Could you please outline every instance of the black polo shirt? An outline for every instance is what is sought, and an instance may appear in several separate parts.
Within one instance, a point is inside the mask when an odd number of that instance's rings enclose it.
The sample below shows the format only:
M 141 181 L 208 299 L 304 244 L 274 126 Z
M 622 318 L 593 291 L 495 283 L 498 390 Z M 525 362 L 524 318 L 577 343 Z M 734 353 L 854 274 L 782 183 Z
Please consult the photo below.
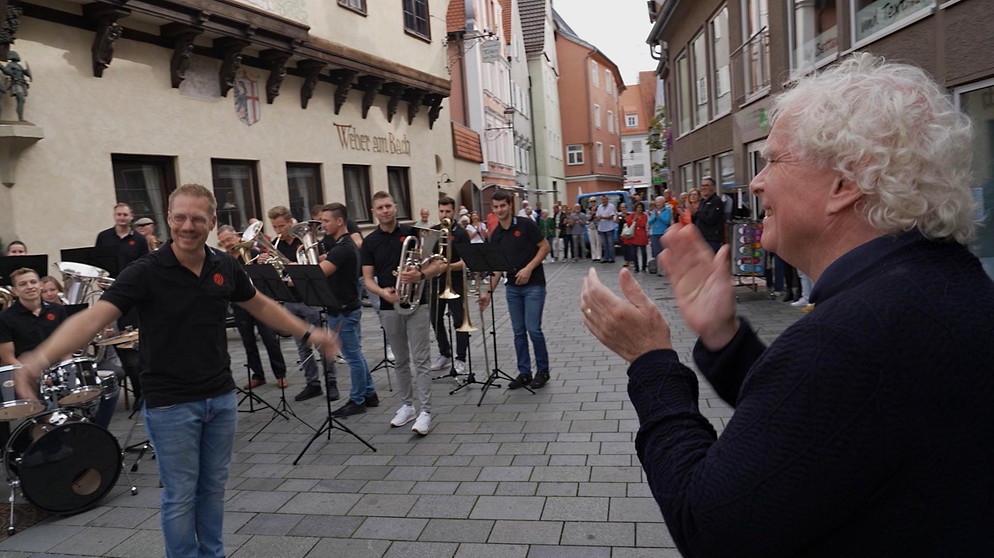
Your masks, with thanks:
M 142 390 L 149 406 L 158 407 L 201 400 L 222 395 L 236 389 L 230 370 L 230 358 L 227 351 L 225 321 L 228 303 L 246 301 L 255 296 L 256 290 L 237 261 L 225 253 L 205 246 L 206 257 L 199 277 L 178 262 L 172 250 L 170 240 L 160 249 L 136 261 L 123 272 L 101 298 L 113 304 L 125 313 L 133 308 L 137 309 L 141 324 L 139 348 L 142 371 L 141 376 Z
M 95 242 L 95 247 L 99 248 L 104 247 L 117 247 L 118 263 L 118 274 L 132 262 L 150 252 L 145 237 L 132 230 L 122 238 L 118 236 L 114 227 L 112 227 L 99 233 Z
M 529 218 L 513 217 L 509 229 L 504 229 L 500 224 L 492 231 L 490 241 L 499 245 L 503 254 L 512 266 L 512 270 L 507 272 L 508 285 L 512 285 L 517 270 L 524 268 L 534 257 L 538 251 L 538 244 L 545 239 L 535 222 Z M 532 271 L 528 285 L 546 285 L 543 266 L 541 263 Z
M 296 237 L 291 237 L 292 241 L 287 242 L 280 236 L 278 244 L 274 243 L 279 251 L 293 263 L 297 263 L 297 248 L 303 246 L 302 241 Z
M 350 234 L 346 232 L 335 242 L 330 236 L 325 238 L 328 242 L 327 261 L 336 266 L 336 271 L 326 278 L 332 293 L 342 307 L 341 311 L 328 312 L 334 316 L 344 312 L 351 312 L 361 307 L 359 292 L 357 272 L 358 268 L 358 252 Z
M 361 257 L 362 266 L 372 266 L 377 284 L 384 289 L 394 287 L 398 278 L 392 274 L 399 268 L 403 242 L 409 236 L 417 233 L 412 226 L 398 224 L 394 231 L 389 233 L 385 232 L 379 227 L 364 238 L 361 249 L 362 259 Z M 380 297 L 380 310 L 394 310 L 393 304 Z M 423 289 L 420 304 L 427 303 L 428 289 Z
M 35 316 L 33 312 L 22 305 L 18 299 L 8 309 L 0 313 L 0 343 L 13 342 L 15 358 L 25 352 L 32 350 L 42 343 L 68 316 L 64 306 L 43 301 L 39 315 Z
M 454 224 L 450 230 L 450 241 L 453 245 L 466 244 L 472 243 L 465 229 L 458 224 Z M 452 270 L 452 290 L 458 294 L 463 294 L 463 270 Z M 437 283 L 438 295 L 446 288 L 446 278 L 449 273 L 443 273 L 434 279 Z M 457 253 L 457 249 L 453 248 L 451 251 L 452 259 L 450 263 L 455 263 L 461 261 L 461 257 Z M 437 230 L 441 230 L 441 225 L 436 225 L 431 228 Z

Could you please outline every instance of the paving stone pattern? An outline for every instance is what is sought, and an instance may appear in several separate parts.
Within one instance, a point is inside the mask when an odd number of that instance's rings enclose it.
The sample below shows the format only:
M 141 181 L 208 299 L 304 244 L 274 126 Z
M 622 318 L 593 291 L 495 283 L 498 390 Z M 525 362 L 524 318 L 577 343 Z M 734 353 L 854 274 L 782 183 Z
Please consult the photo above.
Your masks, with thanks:
M 582 325 L 577 294 L 590 262 L 547 264 L 548 291 L 543 326 L 551 358 L 552 380 L 533 395 L 525 390 L 507 391 L 505 379 L 483 394 L 479 384 L 449 394 L 457 385 L 451 377 L 433 382 L 433 430 L 421 438 L 407 427 L 391 428 L 389 422 L 400 403 L 384 368 L 373 373 L 382 405 L 341 422 L 375 447 L 375 452 L 339 429 L 318 438 L 295 466 L 293 462 L 326 416 L 324 397 L 297 403 L 292 398 L 304 385 L 301 371 L 291 371 L 287 405 L 299 418 L 281 419 L 265 406 L 241 414 L 226 496 L 225 549 L 232 558 L 311 557 L 622 558 L 679 556 L 646 485 L 632 442 L 639 423 L 626 392 L 626 363 L 604 348 Z M 98 507 L 74 516 L 49 518 L 0 543 L 0 557 L 59 556 L 155 557 L 164 555 L 158 512 L 160 491 L 154 462 L 146 456 L 131 476 L 140 493 L 132 496 L 125 474 Z M 765 339 L 771 340 L 802 315 L 796 308 L 770 298 L 763 288 L 736 287 L 740 313 L 750 318 Z M 640 273 L 637 277 L 671 322 L 674 346 L 687 363 L 695 340 L 680 318 L 665 279 Z M 495 301 L 497 367 L 513 377 L 516 373 L 512 334 L 500 287 Z M 494 366 L 490 311 L 485 313 L 486 330 L 471 334 L 471 367 L 481 383 Z M 362 321 L 364 351 L 372 367 L 383 359 L 382 337 L 374 311 L 365 309 Z M 700 388 L 701 408 L 720 432 L 732 412 L 704 382 Z M 246 383 L 245 356 L 235 330 L 229 330 L 228 341 L 238 385 Z M 134 423 L 122 406 L 110 427 L 122 444 Z M 594 263 L 603 280 L 616 291 L 618 265 Z M 269 383 L 254 392 L 275 406 L 281 395 L 270 374 Z M 349 387 L 347 365 L 338 365 L 339 386 L 345 402 Z M 288 364 L 297 358 L 291 339 L 281 342 Z M 482 326 L 475 299 L 470 300 L 472 323 Z M 136 424 L 132 443 L 144 437 L 140 423 Z M 138 454 L 129 452 L 125 459 L 129 470 Z M 484 336 L 488 342 L 489 364 L 480 343 Z M 250 410 L 246 400 L 239 410 Z

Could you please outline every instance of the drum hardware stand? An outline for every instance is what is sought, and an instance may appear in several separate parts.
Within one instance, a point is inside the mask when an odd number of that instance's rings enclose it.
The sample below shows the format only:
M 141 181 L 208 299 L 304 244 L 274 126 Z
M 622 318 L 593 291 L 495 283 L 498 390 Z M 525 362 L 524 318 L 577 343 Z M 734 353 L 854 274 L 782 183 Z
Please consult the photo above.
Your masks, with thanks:
M 132 425 L 125 439 L 124 446 L 122 452 L 122 468 L 124 465 L 124 453 L 131 451 L 137 451 L 138 455 L 135 461 L 130 468 L 130 472 L 137 472 L 140 462 L 146 453 L 151 450 L 151 458 L 155 459 L 155 450 L 152 446 L 148 438 L 138 443 L 129 445 L 128 443 L 132 437 L 138 422 L 134 417 L 141 411 L 144 402 L 142 397 L 135 400 L 133 409 L 128 418 L 132 421 Z M 136 487 L 133 487 L 133 494 L 137 493 Z
M 370 369 L 370 374 L 382 368 L 386 370 L 388 381 L 388 388 L 392 393 L 392 384 L 390 372 L 390 369 L 395 367 L 394 361 L 388 358 L 387 349 L 387 338 L 384 327 L 380 324 L 383 342 L 383 357 L 375 366 Z
M 513 267 L 496 244 L 484 243 L 485 244 L 458 245 L 459 254 L 471 271 L 484 271 L 487 278 L 488 291 L 490 298 L 491 330 L 490 332 L 493 350 L 493 367 L 482 387 L 480 399 L 477 406 L 481 406 L 488 390 L 492 387 L 501 388 L 500 384 L 495 383 L 499 379 L 514 381 L 513 377 L 504 372 L 499 368 L 497 347 L 497 336 L 493 296 L 492 275 L 496 272 L 506 272 L 511 271 Z M 534 390 L 527 386 L 521 386 L 534 395 Z M 483 344 L 485 352 L 488 348 L 484 337 Z M 481 321 L 483 321 L 483 310 L 480 309 Z M 486 358 L 488 364 L 490 358 Z

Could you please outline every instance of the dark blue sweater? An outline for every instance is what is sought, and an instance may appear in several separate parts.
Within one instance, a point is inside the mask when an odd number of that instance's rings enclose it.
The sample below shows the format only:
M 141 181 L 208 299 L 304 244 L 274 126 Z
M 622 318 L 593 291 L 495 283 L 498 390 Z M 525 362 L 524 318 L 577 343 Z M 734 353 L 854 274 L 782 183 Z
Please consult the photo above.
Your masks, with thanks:
M 641 422 L 635 445 L 651 488 L 676 543 L 684 556 L 825 556 L 954 556 L 994 556 L 994 421 L 986 414 L 994 409 L 994 286 L 977 261 L 961 244 L 924 241 L 913 234 L 874 240 L 835 261 L 823 275 L 812 293 L 815 309 L 785 331 L 767 349 L 745 321 L 733 341 L 720 352 L 709 352 L 697 343 L 695 360 L 718 394 L 736 409 L 720 438 L 698 409 L 698 381 L 693 371 L 679 363 L 673 351 L 651 351 L 629 367 L 629 392 Z

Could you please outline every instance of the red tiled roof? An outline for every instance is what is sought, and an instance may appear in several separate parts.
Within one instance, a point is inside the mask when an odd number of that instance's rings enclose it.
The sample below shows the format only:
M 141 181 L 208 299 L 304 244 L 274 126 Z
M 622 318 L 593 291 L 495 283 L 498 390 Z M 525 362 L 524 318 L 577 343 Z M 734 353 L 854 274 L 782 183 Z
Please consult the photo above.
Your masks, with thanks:
M 447 14 L 447 32 L 456 32 L 464 30 L 466 26 L 466 20 L 465 3 L 461 0 L 454 0 L 449 2 Z
M 477 132 L 458 123 L 451 122 L 454 151 L 454 155 L 458 158 L 478 163 L 484 162 L 481 145 L 480 136 Z

